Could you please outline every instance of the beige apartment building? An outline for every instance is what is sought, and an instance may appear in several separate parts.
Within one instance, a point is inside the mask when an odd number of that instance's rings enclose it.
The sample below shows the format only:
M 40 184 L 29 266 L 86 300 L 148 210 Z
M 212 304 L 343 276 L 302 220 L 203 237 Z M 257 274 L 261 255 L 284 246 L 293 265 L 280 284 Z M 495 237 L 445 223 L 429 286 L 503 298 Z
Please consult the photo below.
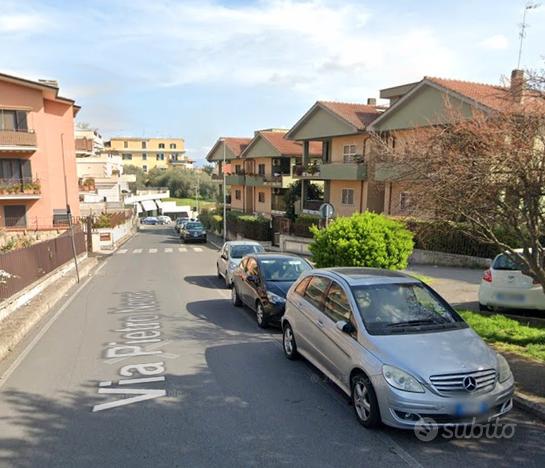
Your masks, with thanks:
M 295 169 L 294 177 L 302 180 L 303 184 L 312 183 L 323 183 L 324 197 L 319 200 L 306 200 L 304 187 L 302 191 L 302 208 L 305 213 L 316 213 L 322 202 L 328 202 L 334 205 L 336 216 L 348 216 L 355 212 L 363 212 L 367 210 L 382 212 L 384 203 L 384 183 L 373 180 L 370 176 L 374 164 L 368 127 L 385 109 L 376 105 L 375 99 L 369 99 L 366 104 L 318 101 L 310 108 L 286 134 L 286 138 L 300 142 L 303 147 L 302 164 Z M 323 144 L 321 154 L 317 158 L 308 149 L 317 143 Z
M 193 168 L 193 162 L 185 154 L 185 141 L 181 138 L 147 138 L 125 137 L 113 137 L 106 144 L 106 148 L 113 154 L 120 154 L 124 165 L 133 165 L 139 167 L 145 172 L 155 168 L 165 170 L 172 167 Z

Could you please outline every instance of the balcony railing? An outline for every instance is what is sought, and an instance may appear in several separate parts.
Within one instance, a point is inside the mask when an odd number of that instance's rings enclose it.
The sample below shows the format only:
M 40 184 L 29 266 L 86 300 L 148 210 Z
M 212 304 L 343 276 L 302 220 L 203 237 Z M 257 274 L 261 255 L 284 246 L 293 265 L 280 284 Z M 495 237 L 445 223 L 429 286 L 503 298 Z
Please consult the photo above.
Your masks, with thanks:
M 29 196 L 30 197 L 39 196 L 41 193 L 41 186 L 38 179 L 28 178 L 0 178 L 0 197 L 6 198 L 13 197 Z
M 338 162 L 334 163 L 321 164 L 321 177 L 325 180 L 365 180 L 367 177 L 367 164 L 361 162 L 359 163 Z
M 31 148 L 35 148 L 37 143 L 36 135 L 33 131 L 27 130 L 0 130 L 0 150 L 3 146 L 12 147 L 21 147 L 22 150 L 26 147 Z
M 314 164 L 310 164 L 305 166 L 301 165 L 297 165 L 293 166 L 293 177 L 297 178 L 320 179 L 321 177 L 320 170 L 320 166 L 319 162 Z

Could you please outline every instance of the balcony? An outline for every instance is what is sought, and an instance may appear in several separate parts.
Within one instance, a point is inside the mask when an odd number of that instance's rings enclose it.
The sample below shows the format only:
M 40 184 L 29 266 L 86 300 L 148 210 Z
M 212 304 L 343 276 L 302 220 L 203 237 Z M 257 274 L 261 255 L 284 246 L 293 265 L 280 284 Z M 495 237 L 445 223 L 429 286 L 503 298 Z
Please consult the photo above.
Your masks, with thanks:
M 229 185 L 244 185 L 245 183 L 245 176 L 242 174 L 230 174 L 226 176 L 226 184 Z
M 301 165 L 297 165 L 293 166 L 293 178 L 297 179 L 320 180 L 322 179 L 321 174 L 321 164 L 317 163 L 312 163 L 305 166 Z
M 223 183 L 224 178 L 223 174 L 212 174 L 211 177 L 213 182 L 219 183 Z
M 265 181 L 266 177 L 263 175 L 257 175 L 251 174 L 253 175 L 246 175 L 245 185 L 250 186 L 261 186 L 265 185 Z
M 13 130 L 0 130 L 0 152 L 4 151 L 13 152 L 34 152 L 37 148 L 37 142 L 36 135 L 33 131 Z
M 320 172 L 322 180 L 365 180 L 367 177 L 367 163 L 340 163 L 332 163 L 322 164 Z
M 8 179 L 0 179 L 0 200 L 35 200 L 41 198 L 41 186 L 38 179 L 28 178 L 12 178 Z
M 374 177 L 375 181 L 388 182 L 410 179 L 410 175 L 413 170 L 410 166 L 402 163 L 385 162 L 375 163 L 375 173 Z

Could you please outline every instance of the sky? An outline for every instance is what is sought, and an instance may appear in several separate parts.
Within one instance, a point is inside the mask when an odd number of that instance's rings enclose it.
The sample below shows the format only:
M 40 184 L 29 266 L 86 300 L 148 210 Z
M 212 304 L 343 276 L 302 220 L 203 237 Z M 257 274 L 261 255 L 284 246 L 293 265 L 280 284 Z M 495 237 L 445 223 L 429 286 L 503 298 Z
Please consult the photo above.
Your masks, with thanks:
M 520 0 L 423 0 L 341 1 L 317 0 L 222 1 L 218 0 L 68 0 L 0 0 L 0 71 L 31 79 L 46 78 L 60 81 L 61 95 L 75 99 L 82 108 L 77 119 L 99 129 L 103 136 L 184 137 L 188 156 L 200 163 L 219 136 L 252 136 L 255 129 L 291 127 L 317 99 L 364 103 L 368 97 L 378 97 L 380 89 L 420 80 L 425 75 L 499 84 L 516 67 L 519 41 L 518 34 L 525 2 Z M 521 68 L 545 69 L 545 6 L 529 11 Z

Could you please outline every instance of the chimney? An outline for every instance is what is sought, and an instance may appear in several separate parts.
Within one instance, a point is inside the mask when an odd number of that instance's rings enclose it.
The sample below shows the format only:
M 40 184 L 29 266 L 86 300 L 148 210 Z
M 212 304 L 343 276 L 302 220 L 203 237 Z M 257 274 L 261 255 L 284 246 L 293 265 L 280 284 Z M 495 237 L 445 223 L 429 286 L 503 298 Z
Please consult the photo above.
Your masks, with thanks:
M 514 69 L 511 74 L 510 89 L 512 95 L 515 102 L 520 103 L 522 102 L 524 87 L 524 70 Z
M 377 103 L 376 98 L 367 98 L 367 105 L 374 106 L 376 106 Z

